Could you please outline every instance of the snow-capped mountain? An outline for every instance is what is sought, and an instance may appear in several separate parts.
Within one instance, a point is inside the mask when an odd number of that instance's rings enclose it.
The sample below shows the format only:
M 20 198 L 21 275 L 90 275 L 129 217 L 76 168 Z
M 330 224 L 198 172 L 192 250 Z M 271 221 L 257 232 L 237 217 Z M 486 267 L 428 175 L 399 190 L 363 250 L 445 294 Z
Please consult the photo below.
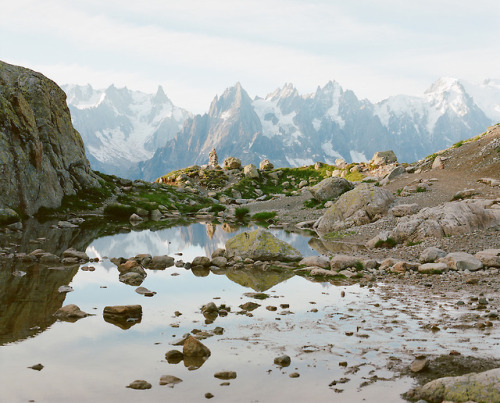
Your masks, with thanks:
M 209 151 L 215 146 L 220 161 L 229 156 L 237 156 L 244 163 L 257 163 L 267 157 L 277 166 L 297 166 L 322 161 L 333 164 L 336 158 L 343 158 L 347 161 L 368 161 L 374 152 L 389 149 L 394 150 L 400 161 L 412 162 L 461 140 L 482 132 L 487 126 L 500 121 L 500 82 L 490 80 L 478 86 L 463 83 L 456 79 L 444 78 L 435 82 L 422 97 L 398 95 L 374 104 L 366 100 L 359 100 L 351 90 L 343 90 L 338 83 L 331 81 L 311 94 L 301 95 L 290 83 L 263 98 L 251 99 L 239 83 L 214 99 L 208 114 L 196 116 L 186 121 L 183 130 L 163 147 L 159 148 L 151 159 L 140 163 L 135 173 L 136 177 L 152 180 L 172 170 L 195 164 L 207 164 Z
M 113 85 L 106 89 L 96 90 L 89 85 L 85 86 L 67 85 L 62 87 L 67 95 L 67 102 L 71 112 L 73 124 L 81 134 L 85 145 L 87 156 L 91 164 L 92 168 L 107 173 L 128 176 L 128 170 L 137 163 L 148 159 L 152 157 L 156 149 L 163 146 L 181 130 L 183 123 L 190 115 L 187 111 L 173 105 L 160 86 L 155 94 L 147 94 L 122 88 L 117 88 Z

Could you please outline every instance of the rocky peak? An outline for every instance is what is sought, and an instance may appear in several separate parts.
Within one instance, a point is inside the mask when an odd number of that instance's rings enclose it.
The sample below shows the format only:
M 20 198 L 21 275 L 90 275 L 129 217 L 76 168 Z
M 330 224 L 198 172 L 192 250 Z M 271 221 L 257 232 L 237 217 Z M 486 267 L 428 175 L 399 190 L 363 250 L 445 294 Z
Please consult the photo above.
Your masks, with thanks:
M 474 103 L 471 97 L 466 92 L 463 86 L 458 79 L 452 78 L 441 78 L 433 83 L 429 89 L 425 91 L 425 97 L 431 106 L 440 111 L 443 112 L 448 108 L 459 116 L 463 116 L 467 114 Z
M 234 86 L 226 89 L 220 97 L 216 96 L 212 102 L 208 113 L 211 118 L 221 118 L 225 120 L 243 108 L 251 108 L 251 99 L 246 91 L 242 87 L 238 81 Z
M 154 104 L 172 104 L 172 103 L 165 93 L 162 86 L 160 85 L 159 84 L 157 91 L 152 100 Z
M 69 110 L 66 104 L 66 95 L 55 83 L 39 73 L 20 67 L 0 62 L 0 170 L 2 174 L 0 181 L 0 207 L 8 207 L 29 215 L 36 213 L 40 207 L 57 208 L 65 195 L 73 195 L 81 190 L 100 187 L 97 176 L 92 172 L 85 154 L 83 142 L 78 132 L 73 128 Z

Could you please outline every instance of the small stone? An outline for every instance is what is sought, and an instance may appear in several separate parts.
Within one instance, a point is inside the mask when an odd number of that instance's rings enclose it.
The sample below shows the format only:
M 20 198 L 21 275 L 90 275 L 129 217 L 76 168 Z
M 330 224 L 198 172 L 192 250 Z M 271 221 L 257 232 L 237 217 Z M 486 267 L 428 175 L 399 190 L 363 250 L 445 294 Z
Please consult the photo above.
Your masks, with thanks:
M 281 367 L 287 367 L 289 366 L 291 362 L 291 358 L 287 355 L 283 355 L 283 356 L 276 357 L 274 360 L 274 364 L 275 364 Z
M 277 311 L 277 307 L 275 306 L 266 306 L 266 309 L 269 311 Z
M 208 392 L 209 393 L 205 393 L 205 398 L 210 399 L 214 397 L 214 395 L 212 393 Z
M 185 357 L 207 357 L 211 355 L 211 350 L 198 340 L 192 336 L 189 336 L 185 341 L 183 345 L 183 353 Z
M 237 377 L 237 373 L 234 371 L 222 371 L 215 373 L 213 377 L 223 380 L 235 379 Z
M 410 367 L 411 372 L 416 373 L 420 372 L 427 368 L 429 363 L 427 359 L 425 357 L 421 356 L 422 357 L 417 357 L 412 363 Z
M 262 305 L 250 301 L 250 302 L 245 303 L 239 306 L 242 310 L 248 311 L 252 311 L 256 309 Z
M 39 371 L 40 371 L 45 367 L 40 363 L 34 365 L 30 367 L 28 367 L 28 368 Z
M 181 351 L 173 349 L 175 350 L 173 350 L 168 351 L 165 355 L 165 357 L 168 363 L 172 364 L 176 364 L 183 360 L 184 355 L 183 354 Z
M 152 385 L 146 381 L 144 380 L 135 380 L 126 387 L 129 388 L 138 390 L 142 390 L 151 389 Z
M 291 378 L 296 378 L 300 377 L 300 374 L 296 372 L 292 372 L 294 373 L 290 373 L 289 376 Z
M 181 382 L 183 382 L 183 380 L 177 377 L 170 375 L 162 375 L 159 382 L 160 385 L 167 385 L 172 388 L 177 384 Z
M 343 367 L 347 367 L 348 363 L 345 361 L 341 362 L 339 362 L 339 366 Z

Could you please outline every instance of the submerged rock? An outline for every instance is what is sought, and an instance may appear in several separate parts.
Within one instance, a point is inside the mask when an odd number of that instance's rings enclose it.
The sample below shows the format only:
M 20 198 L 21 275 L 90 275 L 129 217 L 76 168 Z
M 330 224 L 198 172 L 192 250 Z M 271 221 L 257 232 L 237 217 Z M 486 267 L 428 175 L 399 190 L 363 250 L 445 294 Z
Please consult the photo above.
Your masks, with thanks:
M 89 314 L 81 310 L 77 305 L 73 304 L 69 304 L 58 309 L 54 315 L 57 318 L 63 320 L 75 321 L 82 318 L 89 316 Z
M 126 387 L 129 388 L 138 390 L 142 390 L 151 389 L 152 385 L 146 381 L 144 380 L 135 380 Z
M 183 382 L 183 380 L 175 376 L 171 375 L 164 375 L 160 377 L 159 385 L 167 385 L 172 388 L 177 384 Z
M 300 252 L 287 243 L 278 239 L 269 232 L 262 229 L 249 232 L 244 232 L 232 238 L 226 242 L 226 256 L 230 258 L 235 256 L 239 256 L 244 259 L 249 258 L 255 261 L 262 260 L 296 261 L 301 259 Z

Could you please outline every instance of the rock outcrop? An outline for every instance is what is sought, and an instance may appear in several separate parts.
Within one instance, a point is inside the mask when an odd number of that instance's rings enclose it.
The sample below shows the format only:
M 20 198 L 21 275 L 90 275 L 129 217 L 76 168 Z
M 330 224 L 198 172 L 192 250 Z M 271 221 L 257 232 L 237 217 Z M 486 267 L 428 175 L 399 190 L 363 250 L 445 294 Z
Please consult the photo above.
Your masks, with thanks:
M 73 195 L 81 190 L 100 187 L 97 176 L 92 172 L 85 154 L 83 142 L 78 132 L 73 128 L 69 110 L 66 104 L 66 95 L 56 84 L 39 73 L 23 68 L 0 62 L 0 172 L 2 173 L 0 183 L 0 208 L 11 208 L 19 212 L 30 215 L 36 213 L 40 207 L 57 208 L 65 195 Z
M 419 241 L 424 239 L 430 236 L 440 238 L 447 236 L 466 234 L 471 233 L 475 230 L 480 230 L 500 226 L 500 210 L 496 201 L 492 200 L 484 200 L 466 200 L 459 202 L 451 202 L 432 208 L 424 208 L 417 214 L 410 216 L 401 218 L 393 232 L 393 236 L 397 242 L 402 242 L 406 240 Z
M 319 201 L 325 201 L 334 200 L 344 193 L 354 188 L 353 184 L 347 180 L 342 178 L 335 178 L 331 177 L 323 180 L 316 185 L 309 188 L 310 191 L 315 199 Z

